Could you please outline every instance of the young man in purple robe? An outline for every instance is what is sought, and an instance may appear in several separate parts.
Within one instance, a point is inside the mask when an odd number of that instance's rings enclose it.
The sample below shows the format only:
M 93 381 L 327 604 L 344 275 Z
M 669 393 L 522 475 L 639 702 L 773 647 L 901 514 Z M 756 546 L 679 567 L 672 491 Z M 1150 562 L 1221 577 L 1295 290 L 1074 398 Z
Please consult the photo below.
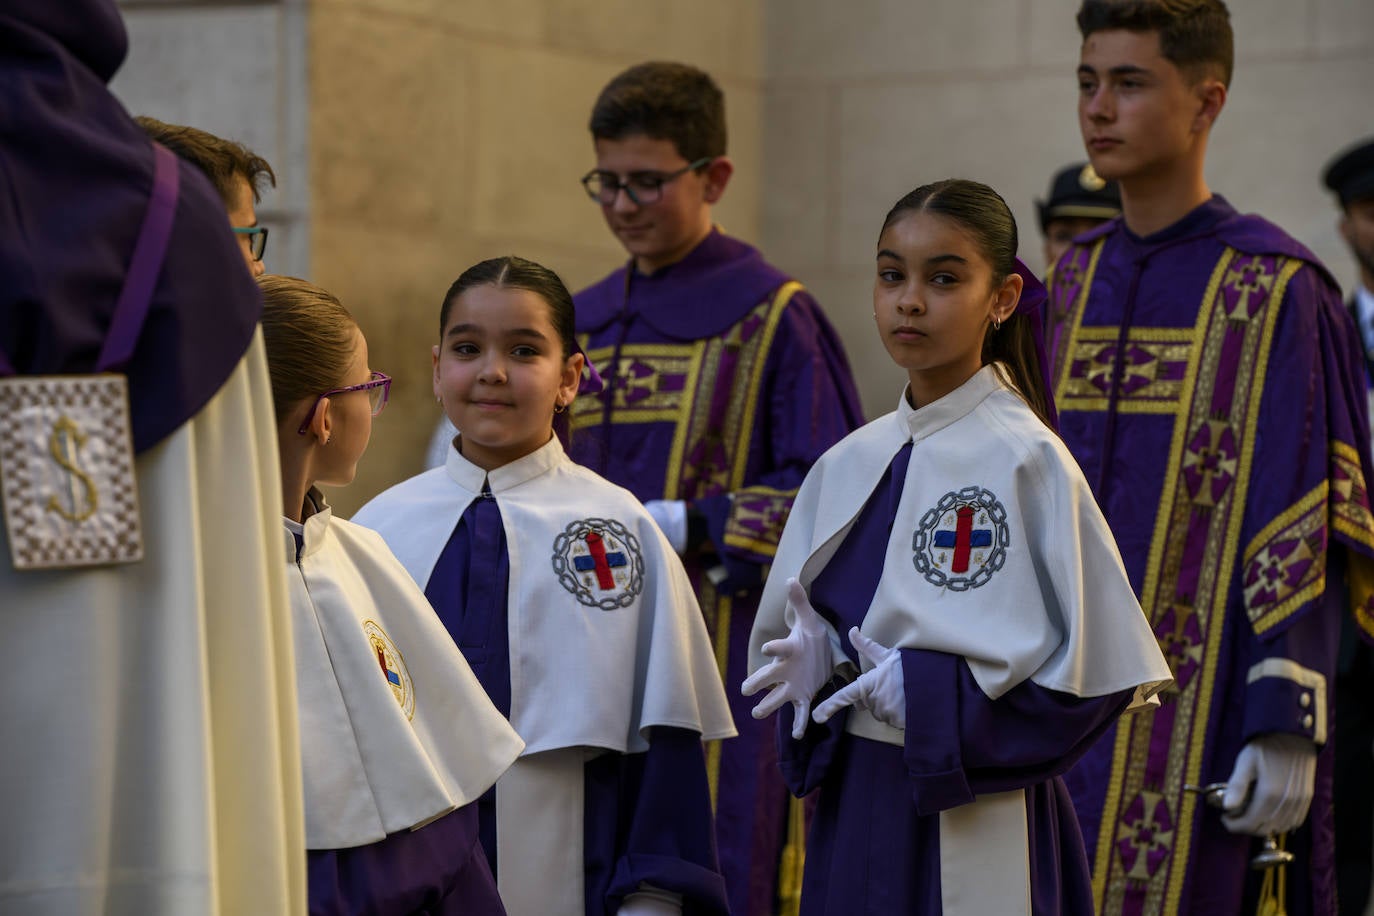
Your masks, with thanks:
M 1093 169 L 1120 184 L 1123 216 L 1080 238 L 1058 262 L 1051 285 L 1054 382 L 1062 436 L 1083 468 L 1120 544 L 1127 571 L 1177 679 L 1157 715 L 1124 721 L 1086 755 L 1069 777 L 1093 866 L 1093 895 L 1103 914 L 1254 913 L 1264 876 L 1248 866 L 1265 836 L 1276 835 L 1297 857 L 1286 869 L 1287 913 L 1335 912 L 1331 831 L 1331 693 L 1342 614 L 1350 613 L 1369 632 L 1368 587 L 1374 531 L 1366 489 L 1370 467 L 1363 371 L 1356 334 L 1329 273 L 1306 248 L 1260 217 L 1242 215 L 1204 183 L 1204 160 L 1210 129 L 1226 102 L 1233 56 L 1230 16 L 1221 0 L 1085 0 L 1077 15 L 1083 42 L 1078 70 L 1080 126 Z M 1186 787 L 1226 783 L 1220 811 Z
M 731 176 L 722 93 L 708 75 L 688 65 L 645 62 L 618 75 L 601 92 L 590 118 L 597 165 L 582 181 L 631 261 L 576 296 L 578 331 L 591 361 L 607 381 L 603 393 L 574 403 L 570 455 L 642 499 L 683 556 L 711 633 L 740 737 L 707 748 L 720 857 L 735 915 L 773 913 L 780 898 L 795 899 L 800 890 L 801 810 L 779 780 L 771 729 L 752 720 L 737 690 L 745 674 L 747 642 L 765 574 L 799 483 L 818 456 L 861 422 L 861 409 L 840 340 L 814 300 L 798 283 L 764 261 L 758 250 L 721 232 L 710 217 Z M 790 875 L 779 884 L 779 870 L 785 861 Z

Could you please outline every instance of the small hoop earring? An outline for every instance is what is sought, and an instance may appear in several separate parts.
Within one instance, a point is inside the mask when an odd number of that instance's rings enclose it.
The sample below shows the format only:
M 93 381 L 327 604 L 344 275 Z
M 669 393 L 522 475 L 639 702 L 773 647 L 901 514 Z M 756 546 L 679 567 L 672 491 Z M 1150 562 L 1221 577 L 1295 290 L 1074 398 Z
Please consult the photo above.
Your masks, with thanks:
M 554 414 L 560 414 L 566 410 L 567 405 L 556 401 L 554 407 Z
M 1000 330 L 1002 323 L 1001 318 L 993 318 L 993 329 L 995 332 Z

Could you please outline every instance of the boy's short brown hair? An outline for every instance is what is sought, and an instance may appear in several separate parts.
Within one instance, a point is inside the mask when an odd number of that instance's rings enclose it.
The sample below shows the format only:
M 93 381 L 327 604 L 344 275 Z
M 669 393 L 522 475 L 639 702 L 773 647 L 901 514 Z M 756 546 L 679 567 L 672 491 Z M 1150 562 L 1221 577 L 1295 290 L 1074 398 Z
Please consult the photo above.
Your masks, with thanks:
M 208 177 L 227 207 L 233 207 L 236 202 L 235 176 L 241 176 L 247 180 L 253 192 L 255 203 L 260 201 L 264 177 L 270 186 L 275 187 L 275 175 L 269 163 L 240 143 L 223 139 L 203 130 L 188 126 L 169 124 L 144 115 L 134 118 L 149 137 L 197 167 Z
M 1077 14 L 1077 24 L 1084 41 L 1094 32 L 1118 29 L 1135 32 L 1156 32 L 1159 36 L 1161 54 L 1178 68 L 1191 83 L 1212 75 L 1229 88 L 1234 65 L 1234 40 L 1228 10 L 1223 0 L 1084 0 Z
M 629 68 L 611 80 L 596 99 L 589 126 L 594 139 L 616 140 L 637 134 L 672 142 L 681 156 L 690 162 L 726 154 L 726 130 L 723 93 L 707 73 L 690 65 L 668 62 L 647 62 Z

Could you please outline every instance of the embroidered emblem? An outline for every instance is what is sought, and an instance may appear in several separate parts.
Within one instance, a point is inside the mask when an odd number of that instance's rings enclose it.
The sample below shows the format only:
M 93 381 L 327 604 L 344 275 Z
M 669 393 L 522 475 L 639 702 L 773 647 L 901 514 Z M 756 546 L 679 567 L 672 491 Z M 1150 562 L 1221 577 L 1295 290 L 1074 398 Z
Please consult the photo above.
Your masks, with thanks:
M 1116 845 L 1122 868 L 1128 880 L 1144 881 L 1153 877 L 1172 851 L 1176 825 L 1164 796 L 1160 792 L 1142 791 L 1127 807 L 1121 818 L 1121 838 Z
M 382 675 L 408 719 L 412 719 L 415 711 L 415 694 L 413 682 L 399 650 L 377 622 L 369 619 L 363 623 L 363 630 L 369 641 L 372 650 Z
M 111 373 L 82 376 L 17 376 L 0 380 L 0 485 L 12 562 L 16 570 L 70 568 L 139 561 L 143 552 L 131 439 L 126 378 Z
M 561 585 L 575 596 L 581 604 L 607 611 L 630 606 L 643 589 L 644 563 L 638 540 L 623 524 L 613 519 L 590 518 L 572 522 L 555 538 L 552 561 L 554 571 Z
M 914 565 L 926 580 L 937 586 L 960 591 L 985 585 L 1003 565 L 1010 540 L 1005 508 L 990 491 L 973 485 L 945 495 L 934 508 L 925 513 L 913 537 Z

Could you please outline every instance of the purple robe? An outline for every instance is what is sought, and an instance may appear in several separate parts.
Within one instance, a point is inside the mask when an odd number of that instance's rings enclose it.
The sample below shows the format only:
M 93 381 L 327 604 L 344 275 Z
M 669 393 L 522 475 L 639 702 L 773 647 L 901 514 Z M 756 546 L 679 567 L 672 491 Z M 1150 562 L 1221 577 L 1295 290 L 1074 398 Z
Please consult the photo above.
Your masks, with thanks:
M 708 772 L 716 809 L 717 838 L 733 914 L 745 916 L 775 912 L 778 896 L 796 897 L 798 886 L 779 888 L 779 867 L 787 831 L 788 797 L 778 778 L 768 726 L 752 719 L 738 688 L 746 673 L 748 640 L 765 570 L 772 559 L 796 489 L 817 457 L 862 422 L 858 398 L 839 339 L 814 299 L 746 244 L 715 230 L 681 261 L 647 276 L 621 268 L 576 296 L 578 331 L 589 358 L 606 380 L 606 391 L 574 402 L 569 453 L 573 459 L 632 491 L 639 499 L 682 499 L 705 518 L 707 542 L 691 545 L 684 558 L 714 643 L 739 736 L 708 748 Z
M 683 729 L 655 727 L 647 753 L 630 754 L 604 753 L 586 762 L 584 803 L 585 913 L 613 916 L 621 901 L 642 883 L 683 895 L 684 914 L 712 914 L 728 912 L 714 844 L 701 735 Z M 462 515 L 436 563 L 424 591 L 491 699 L 503 715 L 510 715 L 511 697 L 507 599 L 511 566 L 498 501 L 484 496 L 473 501 Z M 502 865 L 497 856 L 495 795 L 500 783 L 478 801 L 479 832 L 488 863 L 499 877 Z
M 1060 777 L 1129 703 L 1133 689 L 1087 700 L 1024 681 L 994 702 L 980 689 L 963 658 L 937 651 L 901 649 L 907 705 L 906 745 L 901 748 L 846 733 L 844 711 L 822 726 L 811 723 L 801 741 L 792 740 L 792 706 L 783 706 L 776 729 L 782 770 L 789 788 L 798 795 L 822 789 L 808 840 L 801 903 L 801 914 L 938 914 L 942 911 L 938 812 L 973 801 L 976 795 L 1026 789 L 1032 905 L 1034 914 L 1092 914 L 1087 861 L 1072 805 Z M 909 444 L 899 452 L 833 558 L 812 582 L 812 603 L 840 634 L 863 622 L 876 590 L 912 450 Z M 857 668 L 858 658 L 846 641 L 845 650 Z M 835 688 L 825 687 L 817 702 Z
M 127 53 L 127 37 L 112 1 L 80 0 L 55 4 L 42 0 L 10 0 L 0 12 L 0 172 L 3 176 L 0 218 L 0 275 L 6 277 L 0 301 L 0 349 L 19 374 L 82 374 L 94 369 L 146 210 L 153 182 L 153 149 L 147 137 L 105 86 Z M 162 270 L 132 357 L 123 370 L 128 377 L 134 450 L 146 451 L 200 410 L 228 377 L 247 349 L 261 313 L 261 297 L 230 231 L 223 203 L 198 168 L 178 160 L 180 189 Z
M 1094 898 L 1100 913 L 1240 913 L 1253 902 L 1260 875 L 1246 866 L 1260 841 L 1226 832 L 1218 814 L 1182 785 L 1225 782 L 1244 743 L 1257 735 L 1280 731 L 1326 742 L 1338 630 L 1348 596 L 1360 625 L 1369 630 L 1369 573 L 1374 533 L 1366 487 L 1370 471 L 1363 369 L 1356 334 L 1329 275 L 1308 251 L 1258 216 L 1243 216 L 1215 196 L 1175 224 L 1145 239 L 1132 235 L 1119 218 L 1081 237 L 1057 264 L 1050 288 L 1054 376 L 1061 434 L 1083 468 L 1119 544 L 1126 569 L 1177 679 L 1156 715 L 1126 720 L 1091 751 L 1068 777 L 1094 867 Z M 1289 840 L 1299 859 L 1289 870 L 1289 913 L 1333 912 L 1330 744 L 1318 759 L 1316 793 L 1307 825 Z

